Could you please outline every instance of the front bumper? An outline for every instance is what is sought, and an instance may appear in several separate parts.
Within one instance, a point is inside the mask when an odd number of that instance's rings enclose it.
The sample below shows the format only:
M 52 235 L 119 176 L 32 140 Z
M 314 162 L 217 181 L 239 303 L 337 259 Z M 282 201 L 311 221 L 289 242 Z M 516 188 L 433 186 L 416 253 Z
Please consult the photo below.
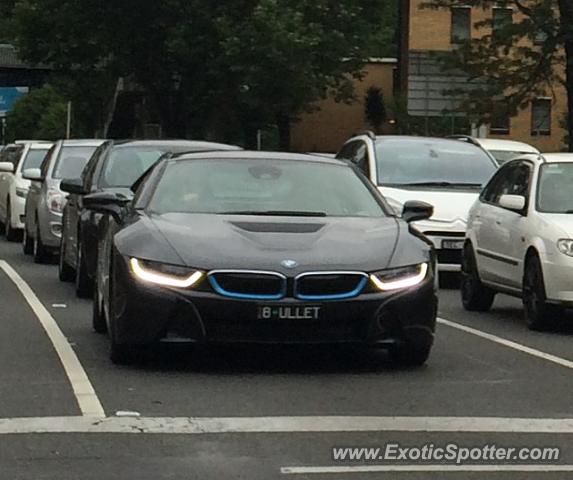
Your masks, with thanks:
M 25 209 L 25 205 L 26 199 L 18 196 L 14 196 L 11 200 L 10 206 L 12 210 L 11 214 L 12 224 L 12 228 L 19 230 L 24 228 Z
M 463 246 L 465 239 L 466 225 L 465 221 L 459 220 L 452 222 L 439 222 L 431 221 L 414 223 L 415 228 L 422 233 L 433 243 L 438 261 L 438 270 L 444 272 L 461 272 L 461 261 Z
M 437 299 L 434 277 L 431 273 L 423 283 L 414 288 L 392 293 L 366 293 L 352 299 L 317 302 L 305 302 L 292 298 L 269 302 L 226 298 L 212 291 L 172 289 L 142 283 L 134 279 L 125 266 L 119 277 L 126 287 L 124 314 L 114 321 L 114 336 L 117 343 L 132 344 L 149 344 L 161 341 L 186 341 L 200 343 L 260 343 L 303 344 L 344 343 L 382 346 L 404 341 L 423 346 L 432 344 L 437 312 Z M 320 318 L 316 320 L 263 320 L 258 318 L 259 305 L 321 306 Z
M 573 257 L 568 257 L 560 253 L 558 253 L 544 260 L 542 266 L 547 298 L 550 302 L 557 303 L 573 308 Z

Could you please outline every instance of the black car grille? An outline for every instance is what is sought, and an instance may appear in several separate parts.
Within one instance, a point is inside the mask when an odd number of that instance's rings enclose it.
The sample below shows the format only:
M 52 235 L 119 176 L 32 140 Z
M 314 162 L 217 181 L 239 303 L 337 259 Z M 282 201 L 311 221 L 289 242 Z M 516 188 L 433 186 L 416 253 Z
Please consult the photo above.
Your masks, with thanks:
M 283 298 L 286 293 L 286 278 L 278 274 L 261 272 L 242 272 L 225 271 L 221 272 L 213 272 L 209 277 L 211 285 L 216 292 L 222 295 L 235 298 L 270 300 Z
M 301 299 L 320 300 L 350 298 L 359 295 L 366 284 L 367 276 L 360 273 L 331 273 L 317 274 L 314 273 L 310 274 L 303 274 L 296 279 L 295 286 L 295 296 Z
M 436 251 L 437 255 L 438 263 L 443 264 L 461 264 L 462 250 L 458 249 L 437 249 Z

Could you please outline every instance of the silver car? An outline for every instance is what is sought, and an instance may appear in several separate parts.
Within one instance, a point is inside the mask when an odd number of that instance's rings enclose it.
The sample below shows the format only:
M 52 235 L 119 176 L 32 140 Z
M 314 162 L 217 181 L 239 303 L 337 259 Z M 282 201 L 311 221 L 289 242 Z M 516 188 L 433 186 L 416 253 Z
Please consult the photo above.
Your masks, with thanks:
M 60 140 L 53 146 L 40 168 L 27 169 L 23 173 L 23 177 L 33 181 L 26 199 L 23 244 L 23 251 L 27 254 L 33 254 L 36 262 L 41 263 L 47 259 L 50 254 L 58 252 L 61 239 L 62 227 L 62 216 L 66 195 L 59 189 L 61 178 L 79 177 L 95 150 L 105 141 L 101 140 Z

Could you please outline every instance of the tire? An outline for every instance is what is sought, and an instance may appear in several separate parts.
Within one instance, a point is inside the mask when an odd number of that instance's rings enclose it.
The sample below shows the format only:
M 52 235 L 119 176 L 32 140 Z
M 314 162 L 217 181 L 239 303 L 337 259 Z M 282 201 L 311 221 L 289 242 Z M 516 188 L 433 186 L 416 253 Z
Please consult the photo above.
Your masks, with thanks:
M 65 253 L 66 249 L 65 242 L 65 232 L 62 232 L 62 237 L 60 245 L 58 266 L 59 280 L 63 282 L 70 282 L 74 281 L 75 275 L 75 270 L 65 262 Z
M 7 211 L 5 227 L 5 236 L 7 241 L 13 242 L 18 240 L 18 230 L 12 228 L 12 214 L 10 202 L 8 200 L 7 205 Z
M 75 286 L 77 298 L 90 298 L 93 294 L 93 281 L 89 277 L 87 273 L 87 267 L 85 260 L 83 249 L 83 244 L 79 241 L 80 237 L 78 234 L 78 244 L 76 254 Z
M 36 219 L 36 233 L 35 237 L 33 241 L 33 254 L 34 262 L 39 264 L 43 264 L 47 262 L 49 256 L 49 252 L 43 244 L 41 238 L 40 230 L 38 221 Z
M 99 292 L 97 278 L 94 284 L 94 296 L 92 306 L 92 324 L 93 328 L 96 333 L 105 334 L 107 331 L 107 325 L 104 313 L 101 302 L 99 298 Z
M 27 255 L 32 255 L 34 250 L 33 239 L 29 236 L 26 225 L 23 232 L 22 247 L 23 253 Z
M 560 314 L 561 310 L 558 306 L 552 305 L 547 302 L 542 266 L 538 256 L 533 254 L 526 261 L 523 283 L 523 293 L 522 297 L 523 301 L 526 322 L 530 330 L 543 331 L 548 329 L 553 325 Z
M 122 292 L 118 292 L 115 284 L 115 280 L 113 275 L 113 271 L 110 271 L 110 288 L 108 301 L 109 323 L 109 328 L 108 332 L 109 336 L 109 354 L 111 362 L 116 365 L 131 365 L 137 361 L 141 352 L 141 347 L 128 344 L 118 343 L 115 337 L 115 331 L 114 324 L 116 321 L 116 303 L 122 300 L 118 296 Z M 111 267 L 113 268 L 113 263 Z
M 419 367 L 425 364 L 429 357 L 431 350 L 431 346 L 425 345 L 414 345 L 407 342 L 396 345 L 390 350 L 390 355 L 393 362 L 394 363 L 401 366 L 415 367 Z
M 467 311 L 485 312 L 490 309 L 494 301 L 496 293 L 495 291 L 483 285 L 480 279 L 476 261 L 472 246 L 469 243 L 465 245 L 462 256 L 462 278 L 460 288 L 463 306 Z

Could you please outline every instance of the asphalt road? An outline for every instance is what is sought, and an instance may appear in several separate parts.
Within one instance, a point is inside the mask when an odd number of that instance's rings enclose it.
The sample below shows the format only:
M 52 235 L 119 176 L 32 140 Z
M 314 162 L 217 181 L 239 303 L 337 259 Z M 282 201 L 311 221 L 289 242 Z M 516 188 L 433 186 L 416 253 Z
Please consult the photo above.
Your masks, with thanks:
M 573 478 L 573 410 L 573 326 L 571 315 L 553 333 L 532 333 L 525 327 L 519 300 L 499 296 L 490 314 L 470 314 L 462 310 L 457 289 L 441 290 L 440 323 L 433 355 L 425 368 L 407 369 L 393 367 L 380 352 L 365 353 L 338 348 L 310 349 L 236 348 L 195 351 L 184 348 L 162 348 L 136 367 L 114 367 L 108 359 L 106 337 L 91 332 L 91 302 L 76 299 L 71 285 L 58 282 L 56 265 L 38 266 L 22 255 L 20 245 L 0 242 L 0 480 L 167 479 L 275 479 L 378 478 L 439 479 L 443 478 L 558 479 Z M 528 460 L 504 465 L 516 471 L 494 472 L 498 463 L 479 461 L 460 466 L 402 460 L 397 462 L 334 461 L 333 447 L 383 447 L 390 442 L 410 446 L 458 444 L 467 448 L 494 445 L 512 447 L 560 447 L 560 459 L 550 464 Z M 102 406 L 105 418 L 86 415 L 85 404 Z M 53 346 L 61 331 L 64 345 Z M 406 471 L 386 471 L 397 466 Z

